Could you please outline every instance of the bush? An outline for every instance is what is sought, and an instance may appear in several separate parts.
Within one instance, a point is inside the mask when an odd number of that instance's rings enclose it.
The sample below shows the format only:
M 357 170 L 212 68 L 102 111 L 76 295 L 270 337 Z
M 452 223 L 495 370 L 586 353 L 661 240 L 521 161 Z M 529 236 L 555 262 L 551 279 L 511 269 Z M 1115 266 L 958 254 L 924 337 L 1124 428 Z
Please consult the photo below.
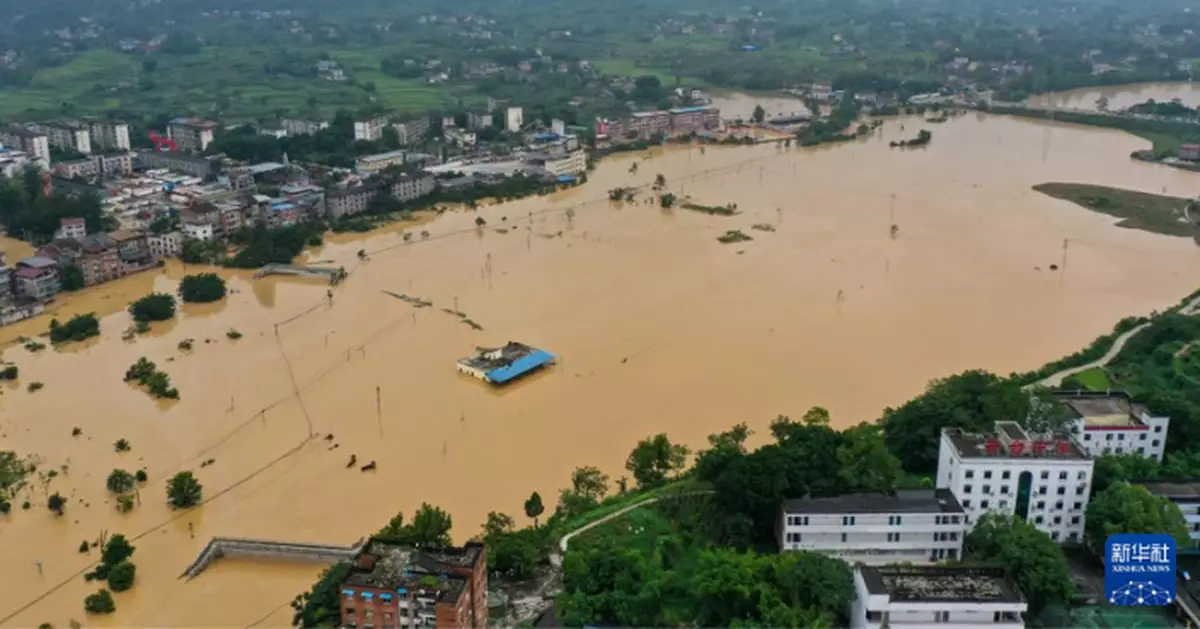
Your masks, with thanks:
M 114 444 L 114 450 L 117 452 L 127 452 L 131 450 L 131 446 L 129 440 L 122 438 L 117 440 Z
M 226 333 L 227 338 L 234 340 L 240 339 L 244 335 L 235 329 L 231 328 Z
M 213 273 L 205 273 L 196 275 L 189 275 L 183 278 L 180 285 L 180 294 L 183 301 L 190 303 L 205 303 L 217 301 L 225 297 L 227 291 L 224 281 L 217 275 Z
M 109 588 L 114 592 L 122 592 L 130 589 L 134 583 L 136 572 L 136 566 L 128 561 L 124 561 L 114 566 L 109 569 L 107 577 Z
M 100 589 L 97 593 L 90 595 L 85 598 L 84 605 L 85 610 L 91 614 L 109 614 L 115 611 L 115 603 L 109 591 L 105 589 Z
M 58 515 L 62 516 L 67 503 L 66 499 L 56 492 L 48 498 L 47 507 Z
M 168 481 L 166 491 L 169 505 L 173 508 L 188 508 L 199 504 L 202 499 L 202 486 L 190 471 L 184 471 L 177 474 Z
M 140 322 L 169 320 L 174 317 L 176 306 L 175 297 L 162 293 L 152 293 L 139 299 L 131 304 L 128 310 L 135 320 Z
M 74 265 L 65 265 L 60 272 L 60 285 L 62 290 L 67 291 L 73 291 L 81 289 L 85 287 L 85 281 L 83 273 L 81 269 Z
M 118 469 L 114 469 L 107 478 L 106 485 L 109 492 L 120 494 L 133 490 L 136 485 L 135 477 L 127 471 Z
M 36 392 L 44 388 L 44 384 L 40 381 L 36 381 L 30 383 L 27 387 L 27 391 L 31 393 Z
M 81 341 L 99 335 L 99 321 L 95 313 L 88 313 L 74 316 L 65 324 L 60 324 L 57 318 L 51 320 L 49 327 L 49 335 L 51 342 L 57 344 L 76 341 Z M 29 343 L 25 346 L 29 349 Z
M 146 482 L 148 480 L 148 476 L 147 472 L 143 469 L 139 469 L 135 474 L 135 479 L 136 477 L 137 482 L 142 483 Z

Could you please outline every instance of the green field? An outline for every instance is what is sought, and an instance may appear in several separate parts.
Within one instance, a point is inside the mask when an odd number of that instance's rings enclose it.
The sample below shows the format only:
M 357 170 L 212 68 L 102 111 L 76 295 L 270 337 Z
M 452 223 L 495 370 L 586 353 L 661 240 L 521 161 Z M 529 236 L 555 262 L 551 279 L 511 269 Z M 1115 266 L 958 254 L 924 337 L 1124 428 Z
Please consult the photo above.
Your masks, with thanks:
M 1086 209 L 1123 219 L 1117 225 L 1166 235 L 1191 237 L 1200 242 L 1200 218 L 1194 210 L 1186 210 L 1192 221 L 1185 220 L 1185 209 L 1190 203 L 1188 199 L 1146 193 L 1110 187 L 1071 183 L 1046 183 L 1033 186 L 1034 190 L 1052 197 L 1072 202 Z
M 1096 367 L 1079 373 L 1074 376 L 1088 389 L 1102 391 L 1112 388 L 1112 384 L 1104 367 Z

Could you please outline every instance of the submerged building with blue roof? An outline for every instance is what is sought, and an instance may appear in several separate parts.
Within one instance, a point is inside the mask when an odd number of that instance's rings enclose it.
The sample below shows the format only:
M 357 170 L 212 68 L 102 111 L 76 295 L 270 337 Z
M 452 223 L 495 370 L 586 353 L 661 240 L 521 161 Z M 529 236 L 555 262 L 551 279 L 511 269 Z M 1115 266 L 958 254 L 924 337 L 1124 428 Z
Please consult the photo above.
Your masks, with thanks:
M 460 359 L 457 364 L 457 370 L 489 383 L 498 385 L 505 384 L 555 362 L 555 356 L 549 352 L 516 342 L 509 342 L 503 347 L 494 349 L 479 348 L 477 355 Z

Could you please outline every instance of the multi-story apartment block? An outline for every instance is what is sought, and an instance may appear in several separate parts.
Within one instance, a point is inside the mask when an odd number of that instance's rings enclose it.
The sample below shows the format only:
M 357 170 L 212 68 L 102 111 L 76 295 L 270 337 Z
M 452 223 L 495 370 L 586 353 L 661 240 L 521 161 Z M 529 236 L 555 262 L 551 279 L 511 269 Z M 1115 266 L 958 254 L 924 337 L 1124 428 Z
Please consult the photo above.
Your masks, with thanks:
M 1154 495 L 1167 498 L 1178 507 L 1184 517 L 1193 549 L 1200 547 L 1200 478 L 1187 478 L 1189 479 L 1151 480 L 1132 480 L 1133 484 L 1143 486 Z
M 685 134 L 716 129 L 720 127 L 720 113 L 717 108 L 708 106 L 699 106 L 669 109 L 672 132 L 679 134 Z
M 17 296 L 32 299 L 38 301 L 49 301 L 54 299 L 60 289 L 58 270 L 58 265 L 54 260 L 39 256 L 21 259 L 13 273 L 14 279 L 14 289 Z
M 1135 404 L 1125 391 L 1057 391 L 1053 395 L 1074 425 L 1077 442 L 1093 457 L 1109 454 L 1124 454 L 1135 453 L 1161 461 L 1164 453 L 1170 418 L 1153 416 L 1143 405 Z
M 609 136 L 617 140 L 628 139 L 647 139 L 656 134 L 668 134 L 671 130 L 671 117 L 668 111 L 647 111 L 633 113 L 629 118 L 613 122 L 609 130 Z
M 122 152 L 129 152 L 132 147 L 129 132 L 128 125 L 120 121 L 111 120 L 89 119 L 88 123 L 93 147 L 103 151 Z
M 215 132 L 219 125 L 215 122 L 200 118 L 181 118 L 172 119 L 167 127 L 168 137 L 175 141 L 178 151 L 200 153 L 205 151 L 214 139 Z
M 970 434 L 956 428 L 943 429 L 940 443 L 936 487 L 950 489 L 972 521 L 992 510 L 1023 518 L 1059 542 L 1079 542 L 1083 539 L 1085 512 L 1088 503 L 1092 479 L 1093 458 L 1068 436 L 1045 439 L 1031 437 L 1017 422 L 997 422 L 993 434 Z
M 486 548 L 479 542 L 469 542 L 462 548 L 453 547 L 437 550 L 423 550 L 373 538 L 355 559 L 348 575 L 341 585 L 340 623 L 343 628 L 395 628 L 432 626 L 462 629 L 488 627 Z
M 118 255 L 117 244 L 108 234 L 97 233 L 78 240 L 80 247 L 80 255 L 75 264 L 83 273 L 85 286 L 90 286 L 113 280 L 123 275 Z
M 147 269 L 155 265 L 157 261 L 153 255 L 148 243 L 147 235 L 143 232 L 128 230 L 118 230 L 111 233 L 110 237 L 115 243 L 118 255 L 120 276 Z
M 1029 607 L 1018 589 L 1003 569 L 992 567 L 926 566 L 856 566 L 854 573 L 855 601 L 851 609 L 850 629 L 891 629 L 939 627 L 992 627 L 998 629 L 1024 629 L 1023 615 Z
M 969 528 L 963 508 L 949 490 L 914 489 L 889 492 L 865 492 L 822 497 L 808 497 L 784 501 L 775 533 L 781 550 L 803 550 L 827 553 L 851 563 L 879 564 L 928 562 L 961 558 L 964 539 Z
M 324 121 L 293 118 L 280 118 L 280 128 L 287 132 L 288 136 L 307 135 L 311 135 L 316 133 L 329 127 L 329 123 Z
M 365 212 L 371 200 L 378 191 L 374 186 L 362 186 L 353 188 L 342 189 L 331 192 L 326 196 L 326 211 L 329 217 L 335 219 Z
M 480 130 L 492 127 L 494 122 L 493 115 L 491 112 L 485 110 L 481 111 L 472 111 L 468 112 L 468 128 L 475 130 Z
M 587 171 L 587 160 L 585 152 L 581 150 L 574 151 L 535 153 L 528 155 L 526 159 L 531 163 L 544 169 L 547 174 L 557 177 L 574 176 Z
M 505 126 L 506 130 L 512 133 L 519 133 L 524 125 L 523 108 L 519 106 L 508 106 L 505 111 Z
M 178 257 L 182 254 L 185 237 L 181 231 L 171 231 L 160 234 L 156 234 L 152 233 L 147 235 L 147 243 L 152 255 L 156 258 Z
M 11 178 L 21 173 L 30 165 L 36 165 L 31 158 L 29 154 L 23 151 L 0 146 L 0 176 Z
M 133 172 L 133 155 L 129 153 L 116 153 L 106 155 L 92 154 L 83 159 L 57 162 L 51 167 L 56 175 L 66 178 L 82 177 L 86 178 L 97 177 L 117 177 L 127 175 Z
M 420 198 L 433 192 L 436 186 L 434 176 L 426 171 L 414 174 L 407 174 L 396 177 L 391 186 L 391 194 L 401 202 L 409 202 Z
M 0 145 L 17 148 L 31 156 L 34 162 L 42 169 L 48 168 L 50 164 L 50 147 L 49 140 L 44 133 L 30 130 L 18 125 L 11 125 L 0 128 Z
M 55 121 L 44 123 L 30 123 L 29 128 L 46 135 L 50 146 L 66 150 L 70 150 L 89 155 L 92 151 L 91 135 L 89 128 L 79 123 L 68 121 Z
M 393 124 L 392 126 L 397 132 L 400 144 L 404 146 L 410 145 L 424 140 L 428 135 L 431 125 L 429 116 L 420 117 Z
M 356 159 L 355 166 L 356 172 L 363 174 L 377 173 L 390 166 L 405 164 L 405 157 L 407 152 L 403 150 L 398 150 L 382 153 L 362 156 Z
M 372 141 L 379 140 L 382 136 L 383 129 L 390 123 L 386 117 L 379 117 L 377 118 L 354 121 L 354 140 L 361 140 Z

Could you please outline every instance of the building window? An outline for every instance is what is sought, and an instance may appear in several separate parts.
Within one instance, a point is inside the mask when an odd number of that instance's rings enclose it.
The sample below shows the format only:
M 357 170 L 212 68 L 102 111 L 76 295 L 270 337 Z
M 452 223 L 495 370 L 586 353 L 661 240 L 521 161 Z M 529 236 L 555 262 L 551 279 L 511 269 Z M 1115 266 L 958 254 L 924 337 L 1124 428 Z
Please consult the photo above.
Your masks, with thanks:
M 847 543 L 847 534 L 843 533 L 841 535 L 841 542 L 845 543 L 846 541 Z
M 843 526 L 849 526 L 855 524 L 855 516 L 844 516 L 842 522 Z
M 1139 436 L 1139 437 L 1141 441 L 1145 441 L 1147 437 L 1147 434 L 1145 433 L 1141 433 Z
M 1045 508 L 1045 501 L 1038 501 L 1036 504 L 1036 509 L 1039 510 L 1044 510 Z
M 1074 502 L 1073 505 L 1073 510 L 1078 511 L 1082 510 L 1082 502 Z
M 962 500 L 962 505 L 964 509 L 969 509 L 971 505 L 969 500 Z
M 1089 433 L 1085 433 L 1084 438 L 1085 441 L 1091 441 L 1092 437 L 1093 436 Z
M 1008 501 L 1006 500 L 1000 500 L 999 504 L 999 508 L 1002 509 L 1007 509 L 1008 505 Z
M 1162 426 L 1160 425 L 1156 425 L 1154 428 L 1154 432 L 1157 433 L 1161 433 L 1162 431 Z
M 973 487 L 972 485 L 968 484 L 963 486 L 963 490 L 964 494 L 968 494 L 972 493 Z
M 1010 479 L 1011 475 L 1011 472 L 1006 470 L 1002 472 L 1002 479 L 1006 480 Z
M 1063 508 L 1063 501 L 1057 501 L 1055 504 L 1055 510 L 1062 510 Z
M 1120 441 L 1124 441 L 1126 436 L 1124 433 L 1120 433 L 1119 435 L 1118 433 L 1118 440 Z
M 985 510 L 989 508 L 989 501 L 987 500 L 982 500 L 981 503 L 981 509 L 985 509 Z
M 1086 485 L 1081 485 L 1077 487 L 1076 491 L 1076 495 L 1079 496 L 1083 496 L 1086 491 Z
M 974 477 L 974 471 L 969 469 L 965 471 L 964 477 L 968 479 L 970 479 Z
M 1160 441 L 1158 440 L 1153 440 L 1151 445 L 1155 448 L 1159 447 L 1160 443 Z
M 1037 515 L 1034 520 L 1035 524 L 1042 524 L 1044 521 L 1044 517 L 1040 515 Z
M 958 533 L 956 532 L 951 532 L 950 531 L 949 536 L 950 541 L 957 541 L 958 537 Z
M 935 622 L 940 623 L 950 623 L 950 615 L 948 611 L 939 611 L 935 613 Z
M 1049 478 L 1049 472 L 1047 471 L 1042 471 L 1040 475 L 1041 480 L 1045 480 Z
M 988 495 L 992 494 L 991 486 L 992 485 L 986 484 L 982 486 L 982 488 L 983 494 Z
M 985 470 L 984 473 L 983 478 L 986 479 L 991 479 L 992 477 L 992 471 L 988 470 Z
M 1078 525 L 1080 522 L 1080 516 L 1073 516 L 1069 522 L 1073 525 Z
M 1052 532 L 1051 533 L 1051 539 L 1057 542 L 1059 539 L 1059 533 L 1058 531 L 1054 531 Z
M 1061 525 L 1062 520 L 1061 516 L 1055 516 L 1053 519 L 1053 524 L 1057 525 Z
M 1038 489 L 1038 495 L 1046 495 L 1047 491 L 1047 487 L 1045 486 L 1040 486 Z
M 1009 486 L 1005 485 L 1004 485 L 1000 487 L 1000 493 L 1003 495 L 1007 495 L 1009 492 Z
M 1107 435 L 1106 433 L 1106 441 L 1112 441 L 1114 436 L 1112 433 L 1108 433 Z
M 1068 476 L 1068 472 L 1064 471 L 1061 471 L 1059 475 L 1059 480 L 1067 480 Z
M 1065 495 L 1065 491 L 1066 487 L 1061 486 L 1057 488 L 1057 495 Z

